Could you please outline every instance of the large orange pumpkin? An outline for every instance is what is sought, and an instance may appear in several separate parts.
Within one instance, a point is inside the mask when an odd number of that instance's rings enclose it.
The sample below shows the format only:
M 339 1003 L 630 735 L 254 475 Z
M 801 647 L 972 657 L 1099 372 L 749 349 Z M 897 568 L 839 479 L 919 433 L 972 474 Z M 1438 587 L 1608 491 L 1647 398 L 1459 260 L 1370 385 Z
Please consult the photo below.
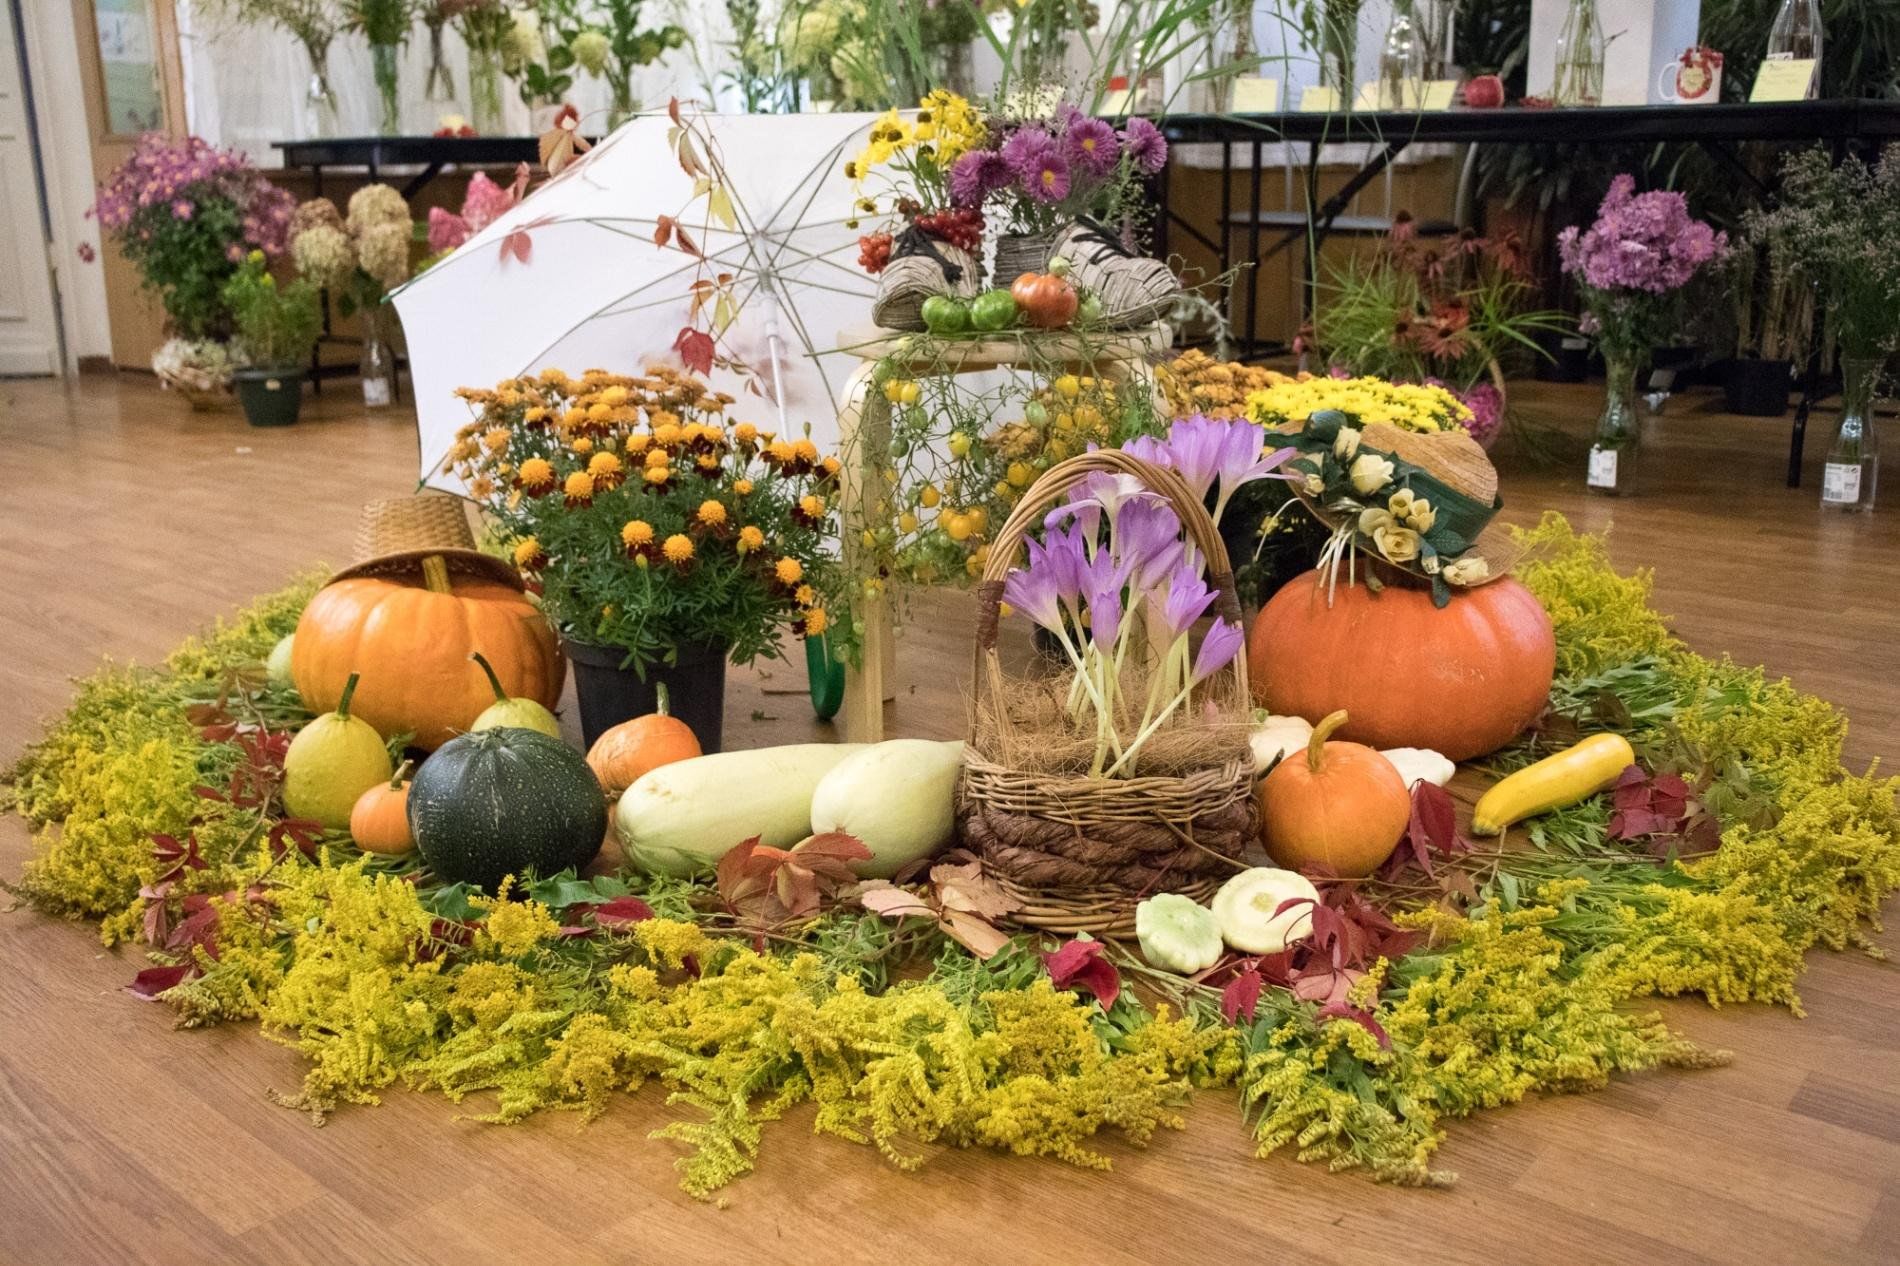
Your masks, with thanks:
M 1487 754 L 1507 744 L 1541 713 L 1547 703 L 1555 665 L 1555 636 L 1549 617 L 1531 593 L 1509 577 L 1454 594 L 1445 608 L 1435 607 L 1427 590 L 1390 582 L 1378 591 L 1340 579 L 1329 606 L 1327 588 L 1316 571 L 1287 582 L 1258 614 L 1249 636 L 1249 669 L 1256 700 L 1275 714 L 1298 715 L 1313 723 L 1340 709 L 1351 716 L 1341 736 L 1379 748 L 1422 746 L 1458 762 Z
M 333 709 L 351 671 L 362 676 L 351 710 L 385 736 L 413 731 L 415 745 L 430 751 L 468 728 L 495 699 L 493 688 L 471 655 L 478 651 L 491 663 L 507 695 L 532 699 L 550 708 L 558 702 L 566 669 L 554 632 L 538 608 L 517 588 L 488 577 L 448 572 L 437 557 L 426 558 L 421 575 L 355 576 L 333 582 L 314 595 L 300 619 L 293 648 L 292 676 L 306 707 L 315 713 Z

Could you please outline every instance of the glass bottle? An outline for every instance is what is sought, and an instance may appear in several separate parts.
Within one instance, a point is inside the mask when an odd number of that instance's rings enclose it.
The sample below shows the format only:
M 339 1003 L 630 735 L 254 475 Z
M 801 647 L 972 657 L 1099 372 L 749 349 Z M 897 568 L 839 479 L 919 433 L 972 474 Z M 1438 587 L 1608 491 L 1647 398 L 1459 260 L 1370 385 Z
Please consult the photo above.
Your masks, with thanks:
M 373 73 L 380 100 L 379 135 L 394 136 L 402 134 L 400 86 L 400 44 L 378 44 L 370 45 Z
M 1842 357 L 1841 366 L 1843 378 L 1841 418 L 1823 469 L 1821 504 L 1824 509 L 1870 511 L 1874 510 L 1878 467 L 1878 448 L 1873 409 L 1884 361 L 1880 358 Z
M 502 135 L 504 131 L 501 57 L 495 49 L 469 47 L 470 124 L 477 133 L 486 136 Z
M 1595 106 L 1601 101 L 1604 73 L 1605 38 L 1594 0 L 1571 0 L 1556 46 L 1556 65 L 1551 97 L 1558 106 Z
M 427 23 L 429 42 L 429 62 L 425 79 L 424 99 L 438 113 L 453 113 L 456 102 L 455 86 L 451 71 L 444 54 L 444 25 L 440 20 Z
M 329 78 L 327 58 L 329 44 L 327 40 L 318 43 L 306 43 L 305 47 L 311 68 L 303 103 L 301 132 L 304 139 L 324 139 L 336 137 L 340 130 L 338 101 Z
M 393 356 L 383 336 L 383 317 L 377 305 L 364 308 L 362 315 L 362 348 L 359 369 L 364 405 L 368 408 L 388 407 L 392 401 L 392 386 L 394 370 Z
M 1807 97 L 1816 96 L 1820 77 L 1820 64 L 1823 54 L 1823 27 L 1818 0 L 1782 0 L 1771 28 L 1765 60 L 1813 60 L 1816 64 L 1808 86 Z
M 1640 448 L 1642 420 L 1636 386 L 1642 356 L 1630 349 L 1604 345 L 1606 374 L 1605 397 L 1589 453 L 1586 486 L 1590 492 L 1607 495 L 1626 495 L 1631 492 Z
M 1421 101 L 1424 70 L 1423 34 L 1413 0 L 1395 0 L 1381 55 L 1378 108 L 1389 110 L 1416 109 Z

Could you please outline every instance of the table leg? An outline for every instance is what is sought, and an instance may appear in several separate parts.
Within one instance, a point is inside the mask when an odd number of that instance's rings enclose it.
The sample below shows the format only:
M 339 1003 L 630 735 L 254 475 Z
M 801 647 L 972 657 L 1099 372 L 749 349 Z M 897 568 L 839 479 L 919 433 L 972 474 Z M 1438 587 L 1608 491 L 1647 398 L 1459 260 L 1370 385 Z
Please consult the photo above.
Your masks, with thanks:
M 861 632 L 858 663 L 847 664 L 844 700 L 836 719 L 845 742 L 875 742 L 883 738 L 883 710 L 887 679 L 895 665 L 890 600 L 874 565 L 875 551 L 864 547 L 860 534 L 889 519 L 888 485 L 883 474 L 890 465 L 891 411 L 873 377 L 876 362 L 866 362 L 853 373 L 846 386 L 845 401 L 839 417 L 842 464 L 839 508 L 845 573 L 851 613 Z

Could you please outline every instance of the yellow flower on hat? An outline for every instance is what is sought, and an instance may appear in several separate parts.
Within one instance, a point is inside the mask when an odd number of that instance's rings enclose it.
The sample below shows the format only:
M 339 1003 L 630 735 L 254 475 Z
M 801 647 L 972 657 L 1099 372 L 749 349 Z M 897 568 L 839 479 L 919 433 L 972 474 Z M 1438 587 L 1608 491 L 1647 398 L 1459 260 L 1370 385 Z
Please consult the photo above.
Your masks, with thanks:
M 1371 535 L 1375 546 L 1381 555 L 1392 563 L 1399 564 L 1410 562 L 1419 557 L 1420 537 L 1415 531 L 1389 523 L 1375 528 Z
M 1395 466 L 1389 459 L 1374 453 L 1364 453 L 1357 457 L 1350 467 L 1349 475 L 1353 488 L 1362 495 L 1372 495 L 1391 481 L 1395 473 Z
M 1360 534 L 1370 537 L 1381 528 L 1393 525 L 1395 521 L 1392 513 L 1386 509 L 1370 508 L 1360 512 L 1357 523 L 1357 529 Z
M 1436 510 L 1425 497 L 1414 498 L 1409 510 L 1403 517 L 1412 528 L 1422 533 L 1428 533 L 1435 524 Z
M 1341 462 L 1352 460 L 1358 451 L 1361 440 L 1361 431 L 1350 427 L 1340 427 L 1333 446 L 1334 457 Z
M 1305 475 L 1303 486 L 1305 491 L 1308 495 L 1317 497 L 1324 493 L 1324 480 L 1318 473 L 1309 473 Z
M 1387 507 L 1392 516 L 1403 519 L 1410 513 L 1413 501 L 1413 494 L 1409 488 L 1399 488 L 1392 493 L 1388 500 Z

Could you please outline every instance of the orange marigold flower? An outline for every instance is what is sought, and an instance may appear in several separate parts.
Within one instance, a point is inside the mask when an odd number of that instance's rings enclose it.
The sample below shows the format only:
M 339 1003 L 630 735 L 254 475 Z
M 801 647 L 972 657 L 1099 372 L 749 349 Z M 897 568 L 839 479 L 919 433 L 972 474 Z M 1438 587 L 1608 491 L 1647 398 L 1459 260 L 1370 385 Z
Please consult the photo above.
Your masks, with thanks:
M 754 551 L 762 547 L 765 539 L 761 530 L 755 526 L 748 525 L 741 529 L 738 538 L 737 549 L 739 553 L 744 554 Z
M 470 496 L 477 500 L 486 500 L 492 496 L 495 490 L 494 482 L 486 476 L 478 476 L 468 482 L 467 489 Z
M 498 426 L 489 429 L 484 432 L 482 439 L 483 446 L 491 453 L 498 453 L 506 448 L 511 437 L 509 428 Z
M 667 560 L 677 565 L 683 564 L 691 560 L 694 554 L 693 541 L 683 534 L 672 534 L 665 541 L 661 550 Z
M 643 463 L 648 468 L 662 468 L 670 464 L 670 457 L 663 449 L 651 449 L 646 452 Z
M 826 509 L 826 504 L 823 498 L 814 494 L 809 494 L 799 499 L 799 508 L 814 519 L 822 517 Z
M 664 485 L 671 477 L 672 473 L 671 469 L 663 465 L 649 466 L 644 470 L 643 477 L 647 484 L 655 486 Z
M 626 451 L 630 456 L 637 456 L 647 451 L 651 438 L 645 433 L 635 433 L 627 435 L 624 446 Z
M 682 430 L 676 423 L 668 422 L 654 426 L 653 434 L 654 442 L 666 448 L 670 449 L 678 446 L 682 439 Z
M 805 635 L 809 637 L 823 634 L 828 626 L 828 615 L 822 608 L 813 608 L 805 613 L 803 620 Z
M 710 478 L 719 470 L 721 462 L 718 456 L 710 453 L 702 453 L 695 460 L 696 467 L 704 475 Z
M 827 475 L 836 475 L 841 467 L 840 459 L 834 455 L 825 457 L 820 465 Z
M 545 562 L 545 554 L 535 536 L 528 536 L 517 542 L 513 551 L 514 562 L 518 568 L 525 570 L 536 569 Z
M 531 457 L 522 462 L 517 477 L 521 486 L 533 491 L 544 490 L 552 486 L 555 476 L 554 468 L 545 458 Z
M 753 424 L 748 422 L 742 422 L 733 427 L 733 437 L 739 444 L 749 446 L 758 440 L 759 434 L 757 427 Z
M 537 405 L 529 408 L 524 412 L 524 420 L 531 425 L 545 423 L 549 411 L 546 406 Z
M 815 601 L 815 591 L 810 584 L 800 584 L 794 592 L 794 599 L 799 605 L 808 607 L 813 605 Z
M 643 520 L 635 519 L 624 524 L 620 534 L 623 543 L 632 546 L 648 544 L 653 540 L 654 530 L 650 523 Z
M 563 492 L 570 507 L 582 506 L 591 502 L 595 489 L 595 480 L 585 471 L 575 471 L 568 476 L 563 485 Z
M 603 476 L 612 476 L 621 472 L 621 463 L 618 457 L 610 452 L 598 452 L 593 455 L 588 464 L 588 472 L 598 480 Z
M 800 438 L 793 446 L 795 457 L 806 462 L 816 463 L 819 459 L 819 452 L 814 442 L 808 438 Z
M 573 440 L 570 446 L 573 452 L 579 455 L 585 455 L 593 451 L 595 441 L 585 436 L 580 436 Z
M 707 499 L 700 504 L 695 515 L 698 522 L 709 527 L 716 527 L 726 523 L 728 516 L 726 508 L 719 500 Z
M 540 372 L 539 379 L 542 384 L 558 389 L 566 387 L 569 382 L 569 377 L 565 372 L 557 368 L 548 368 Z
M 767 446 L 765 454 L 766 459 L 773 464 L 780 466 L 789 466 L 795 459 L 795 451 L 792 445 L 783 441 L 775 441 Z
M 754 485 L 752 480 L 745 478 L 741 478 L 733 482 L 732 488 L 735 494 L 743 497 L 751 494 L 754 490 Z
M 797 558 L 786 557 L 779 559 L 775 567 L 775 574 L 780 583 L 789 586 L 796 585 L 803 577 L 804 571 L 801 563 Z

